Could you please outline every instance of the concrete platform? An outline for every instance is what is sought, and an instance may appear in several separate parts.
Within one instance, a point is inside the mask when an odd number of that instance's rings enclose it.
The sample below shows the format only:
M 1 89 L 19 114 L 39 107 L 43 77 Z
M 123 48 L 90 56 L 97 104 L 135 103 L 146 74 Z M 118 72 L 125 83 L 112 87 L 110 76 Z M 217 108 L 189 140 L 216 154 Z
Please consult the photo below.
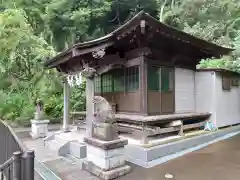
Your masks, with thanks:
M 117 179 L 120 180 L 130 180 L 134 179 L 143 180 L 149 179 L 154 180 L 166 180 L 165 175 L 168 174 L 173 175 L 173 179 L 178 180 L 216 180 L 238 180 L 240 173 L 240 135 L 236 135 L 240 127 L 236 126 L 237 127 L 232 127 L 218 131 L 218 133 L 235 133 L 236 136 L 231 137 L 228 139 L 219 141 L 202 149 L 197 151 L 191 152 L 183 156 L 176 157 L 175 155 L 174 159 L 168 159 L 164 162 L 162 161 L 160 165 L 156 165 L 147 169 L 131 163 L 127 164 L 131 166 L 131 173 Z M 81 170 L 81 164 L 74 162 L 70 162 L 58 156 L 53 156 L 50 151 L 44 150 L 43 141 L 38 141 L 30 139 L 26 140 L 26 138 L 24 141 L 27 146 L 32 149 L 36 149 L 36 155 L 41 158 L 42 162 L 58 176 L 59 176 L 59 179 L 70 180 L 76 180 L 82 177 L 87 180 L 99 180 L 97 177 L 85 171 Z
M 157 144 L 153 145 L 147 145 L 150 147 L 146 147 L 137 145 L 133 145 L 129 144 L 126 148 L 126 152 L 127 160 L 132 163 L 141 166 L 145 168 L 149 168 L 165 162 L 175 158 L 200 149 L 205 147 L 211 144 L 235 135 L 240 132 L 240 126 L 234 126 L 236 127 L 232 127 L 216 131 L 217 132 L 212 132 L 193 137 L 185 138 L 172 142 L 158 145 Z
M 145 168 L 129 163 L 132 169 L 131 173 L 121 177 L 117 180 L 145 180 L 149 179 L 154 180 L 166 180 L 165 176 L 169 174 L 173 176 L 172 180 L 238 180 L 240 173 L 240 135 L 235 136 L 230 138 L 213 144 L 200 150 L 190 153 L 186 155 L 164 163 L 151 168 Z M 55 172 L 61 179 L 68 180 L 76 180 L 83 176 L 85 180 L 98 180 L 100 179 L 85 171 L 79 170 L 79 167 L 75 164 L 70 165 L 65 161 L 61 159 L 48 162 L 44 163 Z
M 172 180 L 238 180 L 240 175 L 240 135 L 237 135 L 230 138 L 208 146 L 200 150 L 190 153 L 186 155 L 151 168 L 144 168 L 137 166 L 132 165 L 132 170 L 134 172 L 122 177 L 118 180 L 144 180 L 148 179 L 155 180 L 166 180 L 165 175 L 170 173 L 173 177 Z

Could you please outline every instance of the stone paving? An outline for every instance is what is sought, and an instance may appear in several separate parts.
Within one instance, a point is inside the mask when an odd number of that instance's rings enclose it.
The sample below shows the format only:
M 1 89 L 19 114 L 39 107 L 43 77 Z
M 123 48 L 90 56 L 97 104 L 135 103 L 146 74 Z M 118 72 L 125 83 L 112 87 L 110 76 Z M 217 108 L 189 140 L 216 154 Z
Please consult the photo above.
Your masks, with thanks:
M 28 149 L 30 149 L 35 151 L 35 156 L 42 162 L 48 161 L 60 158 L 56 153 L 56 152 L 50 150 L 45 147 L 44 148 L 44 143 L 43 139 L 39 139 L 33 140 L 29 138 L 30 139 L 23 139 L 24 142 Z
M 59 159 L 43 163 L 49 168 L 58 176 L 63 180 L 100 180 L 100 179 L 86 171 L 84 171 L 80 169 L 80 165 L 71 163 L 68 162 L 63 159 Z
M 118 179 L 121 180 L 166 180 L 165 174 L 169 174 L 173 176 L 172 180 L 238 180 L 240 175 L 240 135 L 237 135 L 231 138 L 211 145 L 203 149 L 199 150 L 157 166 L 147 169 L 131 164 L 132 168 L 132 172 L 129 174 Z M 46 149 L 44 149 L 43 144 L 41 144 L 42 139 L 35 141 L 28 139 L 30 140 L 26 141 L 28 147 L 33 147 L 39 151 L 36 152 L 36 156 L 40 152 L 45 163 L 54 173 L 64 180 L 97 180 L 99 179 L 92 175 L 87 172 L 80 170 L 81 169 L 79 165 L 70 163 L 58 157 L 54 156 Z

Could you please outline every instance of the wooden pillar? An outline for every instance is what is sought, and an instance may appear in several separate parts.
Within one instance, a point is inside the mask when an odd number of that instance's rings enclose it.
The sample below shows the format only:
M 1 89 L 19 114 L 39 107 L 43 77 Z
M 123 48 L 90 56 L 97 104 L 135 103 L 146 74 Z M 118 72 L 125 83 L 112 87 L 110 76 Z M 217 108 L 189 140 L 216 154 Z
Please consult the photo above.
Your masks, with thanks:
M 146 64 L 144 56 L 139 57 L 141 58 L 140 65 L 140 83 L 141 99 L 141 110 L 142 114 L 146 115 L 148 114 L 147 93 L 147 82 L 148 84 L 147 79 L 147 62 Z
M 64 113 L 63 117 L 64 115 L 63 120 L 63 130 L 64 132 L 68 132 L 69 130 L 69 86 L 67 80 L 65 79 L 63 83 L 64 83 Z
M 92 78 L 86 78 L 86 121 L 87 127 L 86 132 L 88 137 L 92 137 L 92 124 L 94 116 L 94 105 L 93 101 L 94 93 L 94 79 Z

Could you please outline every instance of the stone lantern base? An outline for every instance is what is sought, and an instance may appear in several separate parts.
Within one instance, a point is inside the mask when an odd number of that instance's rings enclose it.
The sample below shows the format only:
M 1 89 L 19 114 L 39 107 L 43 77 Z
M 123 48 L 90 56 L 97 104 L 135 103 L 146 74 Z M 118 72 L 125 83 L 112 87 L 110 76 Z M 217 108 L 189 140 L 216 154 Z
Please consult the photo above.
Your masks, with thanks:
M 47 136 L 48 130 L 48 126 L 49 120 L 31 120 L 31 129 L 30 136 L 31 134 L 32 138 L 36 139 L 37 138 L 43 138 Z
M 83 166 L 83 170 L 84 169 L 101 178 L 101 179 L 106 180 L 114 179 L 118 177 L 122 176 L 130 172 L 131 168 L 131 167 L 125 164 L 125 159 L 124 146 L 128 144 L 127 140 L 118 139 L 110 141 L 103 141 L 95 138 L 87 137 L 83 139 L 87 146 L 87 162 L 84 162 Z

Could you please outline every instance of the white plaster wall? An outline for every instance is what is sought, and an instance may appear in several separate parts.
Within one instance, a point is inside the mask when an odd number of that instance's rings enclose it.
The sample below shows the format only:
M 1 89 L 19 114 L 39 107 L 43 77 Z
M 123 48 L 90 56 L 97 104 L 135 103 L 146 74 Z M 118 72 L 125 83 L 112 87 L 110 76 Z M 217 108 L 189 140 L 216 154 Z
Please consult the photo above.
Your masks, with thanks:
M 195 72 L 191 70 L 179 68 L 175 68 L 175 111 L 176 113 L 193 112 L 195 111 L 195 89 L 194 85 L 195 79 Z
M 195 85 L 196 93 L 195 91 L 196 107 L 196 112 L 215 112 L 214 107 L 214 98 L 213 94 L 214 88 L 214 80 L 215 76 L 214 72 L 196 72 L 195 75 Z
M 217 73 L 216 74 L 216 123 L 217 127 L 221 127 L 229 125 L 234 124 L 240 123 L 240 87 L 235 87 L 233 85 L 230 91 L 222 90 L 222 79 L 221 74 Z

